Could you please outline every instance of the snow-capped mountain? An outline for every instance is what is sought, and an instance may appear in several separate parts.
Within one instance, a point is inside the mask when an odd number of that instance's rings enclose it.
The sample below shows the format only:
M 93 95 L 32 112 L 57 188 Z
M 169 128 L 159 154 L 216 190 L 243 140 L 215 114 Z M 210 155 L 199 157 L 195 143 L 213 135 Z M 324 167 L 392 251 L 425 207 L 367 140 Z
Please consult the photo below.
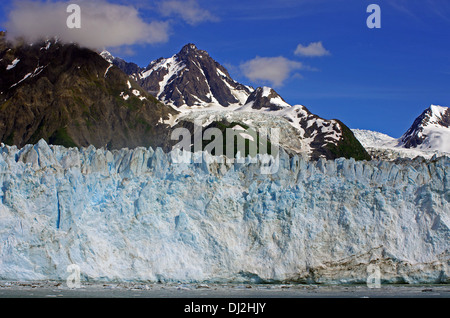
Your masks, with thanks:
M 272 89 L 266 87 L 255 89 L 237 82 L 232 79 L 225 68 L 211 58 L 208 53 L 189 44 L 171 58 L 154 61 L 144 70 L 105 51 L 99 53 L 71 44 L 53 41 L 15 46 L 0 39 L 0 79 L 1 104 L 0 111 L 0 140 L 7 144 L 21 146 L 43 139 L 52 144 L 71 147 L 93 145 L 110 149 L 159 146 L 166 150 L 172 149 L 177 143 L 170 135 L 178 127 L 188 128 L 194 137 L 193 123 L 199 114 L 190 117 L 189 112 L 206 111 L 205 118 L 217 115 L 214 123 L 207 120 L 204 128 L 217 127 L 279 128 L 283 137 L 275 144 L 291 153 L 304 154 L 314 160 L 321 157 L 331 159 L 342 157 L 360 159 L 371 159 L 345 125 L 335 120 L 326 120 L 312 114 L 302 105 L 291 106 Z M 240 135 L 248 139 L 249 134 L 243 131 Z M 140 72 L 129 75 L 134 69 Z M 233 117 L 233 121 L 228 121 L 229 116 Z M 254 122 L 250 125 L 246 125 L 250 120 Z
M 428 159 L 435 155 L 441 155 L 450 154 L 450 112 L 448 107 L 431 105 L 416 119 L 412 125 L 404 135 L 397 139 L 382 133 L 367 130 L 355 129 L 352 130 L 355 136 L 371 155 L 373 158 L 382 159 L 394 159 L 400 157 L 406 157 L 413 158 L 417 156 L 421 156 Z
M 348 158 L 353 157 L 357 159 L 370 159 L 370 157 L 345 125 L 337 120 L 327 120 L 313 114 L 303 105 L 292 106 L 287 102 L 273 89 L 269 87 L 260 87 L 256 89 L 233 80 L 226 69 L 212 58 L 206 51 L 198 49 L 194 44 L 187 44 L 176 54 L 169 58 L 161 58 L 152 62 L 145 68 L 136 73 L 129 72 L 130 65 L 113 57 L 107 52 L 101 52 L 102 56 L 113 63 L 127 73 L 145 89 L 161 101 L 182 112 L 174 117 L 173 128 L 183 127 L 192 129 L 192 122 L 201 118 L 205 119 L 204 129 L 214 124 L 209 118 L 226 126 L 232 123 L 240 123 L 253 128 L 272 128 L 277 127 L 281 129 L 280 146 L 289 151 L 306 154 L 312 159 L 323 157 L 330 159 L 343 156 Z
M 403 136 L 399 140 L 399 146 L 407 148 L 415 148 L 423 150 L 435 150 L 450 153 L 450 112 L 449 108 L 435 105 L 432 105 L 427 109 L 415 120 L 413 124 Z
M 232 105 L 242 105 L 246 102 L 248 97 L 253 91 L 252 87 L 243 85 L 233 80 L 226 69 L 209 56 L 207 52 L 203 50 L 199 50 L 194 44 L 187 44 L 182 48 L 180 52 L 169 58 L 161 58 L 152 62 L 143 70 L 137 73 L 128 72 L 141 86 L 160 100 L 165 103 L 177 107 L 186 106 L 190 107 L 195 106 L 207 106 L 212 104 L 226 107 Z

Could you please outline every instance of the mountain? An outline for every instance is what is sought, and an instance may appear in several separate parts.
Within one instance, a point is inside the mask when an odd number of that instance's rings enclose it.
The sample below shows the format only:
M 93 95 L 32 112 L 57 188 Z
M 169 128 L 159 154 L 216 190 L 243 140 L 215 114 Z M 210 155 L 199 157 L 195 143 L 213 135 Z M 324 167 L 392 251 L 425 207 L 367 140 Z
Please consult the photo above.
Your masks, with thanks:
M 399 146 L 407 148 L 415 148 L 425 150 L 436 150 L 450 153 L 450 112 L 449 108 L 435 105 L 432 105 L 422 113 L 414 122 L 405 134 L 399 139 Z
M 209 56 L 208 52 L 199 49 L 193 44 L 187 44 L 182 48 L 180 52 L 169 58 L 160 58 L 150 63 L 145 69 L 135 72 L 122 68 L 145 89 L 164 103 L 177 107 L 186 106 L 190 107 L 195 106 L 206 106 L 212 104 L 218 104 L 225 107 L 235 104 L 243 105 L 254 88 L 240 84 L 232 79 L 226 69 Z
M 260 87 L 256 89 L 233 80 L 226 69 L 209 55 L 206 51 L 198 49 L 194 44 L 187 44 L 176 54 L 169 58 L 160 58 L 150 63 L 146 68 L 134 73 L 130 70 L 135 67 L 130 63 L 124 63 L 107 52 L 100 53 L 103 57 L 118 66 L 145 89 L 161 101 L 182 112 L 173 121 L 174 129 L 183 127 L 190 129 L 193 136 L 193 121 L 203 118 L 205 123 L 202 130 L 219 127 L 223 129 L 237 126 L 251 128 L 269 128 L 277 127 L 281 129 L 281 136 L 279 145 L 292 154 L 297 153 L 302 153 L 315 160 L 321 157 L 331 159 L 342 157 L 353 157 L 359 160 L 370 159 L 369 155 L 354 136 L 350 129 L 338 120 L 327 120 L 311 113 L 305 106 L 299 105 L 292 106 L 283 99 L 275 90 L 269 87 Z M 215 121 L 208 120 L 213 116 Z
M 356 137 L 371 155 L 375 159 L 390 160 L 402 157 L 413 158 L 419 156 L 429 159 L 435 155 L 439 156 L 441 155 L 450 154 L 450 115 L 449 108 L 435 105 L 431 105 L 416 119 L 406 133 L 397 139 L 381 133 L 367 130 L 353 129 L 352 131 Z
M 303 106 L 290 106 L 272 88 L 252 88 L 232 80 L 226 69 L 210 57 L 207 52 L 198 49 L 192 44 L 184 46 L 182 50 L 171 58 L 154 61 L 142 72 L 128 76 L 121 68 L 128 72 L 140 70 L 138 66 L 113 56 L 106 51 L 99 53 L 71 44 L 64 44 L 55 39 L 32 44 L 20 43 L 14 45 L 5 41 L 3 33 L 1 42 L 0 63 L 0 140 L 4 143 L 21 147 L 27 144 L 33 144 L 43 139 L 52 144 L 74 147 L 83 147 L 91 145 L 113 149 L 158 146 L 169 152 L 176 143 L 170 136 L 175 129 L 183 127 L 189 129 L 193 138 L 195 130 L 194 122 L 200 116 L 189 117 L 189 111 L 204 109 L 210 117 L 212 107 L 221 110 L 214 122 L 206 121 L 203 130 L 214 127 L 226 132 L 226 128 L 280 128 L 281 136 L 277 144 L 291 154 L 303 153 L 315 160 L 321 157 L 331 159 L 343 156 L 358 159 L 371 159 L 349 130 L 341 122 L 324 120 L 312 114 Z M 250 141 L 248 132 L 242 131 L 239 135 L 247 145 Z M 157 96 L 162 103 L 146 90 L 159 88 Z M 250 125 L 246 124 L 249 116 L 257 121 Z M 259 134 L 256 140 L 259 146 L 261 141 Z
M 74 44 L 65 44 L 52 40 L 31 44 L 22 43 L 14 44 L 6 42 L 3 35 L 0 41 L 0 139 L 3 143 L 20 146 L 35 143 L 42 138 L 50 143 L 78 147 L 91 145 L 113 149 L 142 146 L 163 146 L 168 138 L 169 126 L 163 122 L 177 112 L 172 108 L 162 104 L 119 69 L 108 62 L 93 51 L 79 47 Z

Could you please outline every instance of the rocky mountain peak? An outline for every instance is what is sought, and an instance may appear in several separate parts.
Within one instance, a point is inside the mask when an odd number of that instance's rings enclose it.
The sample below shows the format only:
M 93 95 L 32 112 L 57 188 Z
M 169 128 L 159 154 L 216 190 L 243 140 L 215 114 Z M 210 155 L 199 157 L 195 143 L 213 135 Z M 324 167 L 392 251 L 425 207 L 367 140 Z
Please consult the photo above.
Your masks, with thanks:
M 114 63 L 113 62 L 115 58 L 109 51 L 105 50 L 103 50 L 100 54 L 100 56 L 104 58 L 104 59 L 110 63 Z
M 189 43 L 185 45 L 184 45 L 180 51 L 177 55 L 177 56 L 182 57 L 187 57 L 185 56 L 193 57 L 197 57 L 200 55 L 204 55 L 209 57 L 209 53 L 207 51 L 199 49 L 195 44 Z
M 199 107 L 206 107 L 212 105 L 216 105 L 226 107 L 233 104 L 240 105 L 244 105 L 253 90 L 252 88 L 241 84 L 233 80 L 226 69 L 212 58 L 206 51 L 198 49 L 195 44 L 190 43 L 182 47 L 181 51 L 169 58 L 160 58 L 150 63 L 146 69 L 133 73 L 127 73 L 140 84 L 145 89 L 161 101 L 176 107 L 190 107 L 194 106 Z
M 430 105 L 419 117 L 418 116 L 412 125 L 404 135 L 400 139 L 399 145 L 408 148 L 426 148 L 450 152 L 450 111 L 448 107 L 434 105 Z
M 188 55 L 194 55 L 200 51 L 195 44 L 190 43 L 183 46 L 183 47 L 178 54 L 179 56 Z

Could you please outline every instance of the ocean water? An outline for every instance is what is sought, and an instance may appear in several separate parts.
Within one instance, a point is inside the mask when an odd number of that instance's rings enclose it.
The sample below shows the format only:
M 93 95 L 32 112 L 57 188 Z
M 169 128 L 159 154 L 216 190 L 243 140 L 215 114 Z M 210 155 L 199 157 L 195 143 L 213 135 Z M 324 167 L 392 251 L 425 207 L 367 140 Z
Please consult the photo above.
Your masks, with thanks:
M 69 288 L 65 281 L 14 282 L 2 281 L 0 285 L 0 298 L 178 298 L 182 299 L 201 298 L 221 298 L 229 299 L 252 298 L 256 299 L 279 298 L 450 298 L 450 285 L 383 285 L 379 288 L 369 288 L 365 285 L 315 285 L 293 284 L 175 284 L 117 283 L 89 283 L 83 282 L 79 288 Z

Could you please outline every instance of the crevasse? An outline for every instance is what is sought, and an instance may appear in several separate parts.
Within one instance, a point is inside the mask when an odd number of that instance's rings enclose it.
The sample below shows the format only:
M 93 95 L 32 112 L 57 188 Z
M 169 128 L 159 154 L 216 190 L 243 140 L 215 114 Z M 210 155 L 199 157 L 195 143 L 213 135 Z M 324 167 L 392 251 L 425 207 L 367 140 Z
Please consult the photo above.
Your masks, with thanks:
M 368 276 L 368 265 L 378 266 L 383 283 L 449 283 L 450 201 L 449 176 L 450 158 L 444 157 L 426 161 L 422 159 L 403 159 L 392 162 L 375 161 L 365 162 L 344 159 L 311 161 L 296 156 L 291 158 L 280 150 L 280 166 L 276 174 L 262 175 L 257 163 L 217 163 L 216 158 L 204 153 L 194 154 L 204 159 L 200 164 L 172 163 L 171 156 L 158 149 L 137 148 L 112 151 L 91 147 L 80 149 L 49 146 L 42 139 L 37 145 L 28 145 L 21 149 L 2 145 L 0 151 L 0 279 L 17 280 L 65 280 L 68 276 L 67 265 L 78 264 L 83 280 L 100 281 L 203 282 L 243 282 L 365 283 Z

